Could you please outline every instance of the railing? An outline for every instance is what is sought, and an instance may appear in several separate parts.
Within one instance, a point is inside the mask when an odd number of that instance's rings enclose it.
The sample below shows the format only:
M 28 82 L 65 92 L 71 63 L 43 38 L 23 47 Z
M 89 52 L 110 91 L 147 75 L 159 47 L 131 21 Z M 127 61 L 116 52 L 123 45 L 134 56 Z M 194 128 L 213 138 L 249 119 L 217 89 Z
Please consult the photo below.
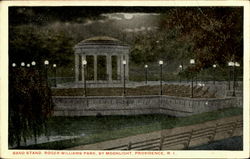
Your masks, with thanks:
M 193 129 L 190 131 L 167 136 L 163 135 L 161 137 L 149 139 L 137 142 L 133 142 L 129 141 L 128 144 L 126 144 L 106 149 L 107 150 L 158 150 L 167 149 L 168 147 L 177 146 L 179 145 L 183 147 L 183 149 L 189 149 L 190 147 L 190 143 L 196 141 L 194 140 L 199 140 L 204 139 L 208 140 L 207 144 L 208 143 L 215 141 L 215 139 L 216 135 L 221 134 L 227 134 L 229 138 L 230 137 L 234 136 L 237 129 L 242 129 L 243 127 L 243 121 L 241 120 L 237 120 L 239 121 L 220 124 L 217 123 L 215 126 L 210 126 L 205 128 L 193 130 L 195 129 Z

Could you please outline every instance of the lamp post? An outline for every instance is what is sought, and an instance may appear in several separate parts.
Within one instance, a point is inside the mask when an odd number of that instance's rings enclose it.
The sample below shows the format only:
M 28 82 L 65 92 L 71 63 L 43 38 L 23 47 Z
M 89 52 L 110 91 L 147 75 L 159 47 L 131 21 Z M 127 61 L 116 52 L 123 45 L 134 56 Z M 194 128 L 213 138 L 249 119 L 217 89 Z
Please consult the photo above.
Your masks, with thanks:
M 126 60 L 124 60 L 122 61 L 123 65 L 123 95 L 126 96 L 126 89 L 125 80 L 126 82 L 125 72 L 126 66 L 125 68 L 126 64 Z
M 191 98 L 193 98 L 193 72 L 191 75 Z M 195 64 L 195 60 L 194 59 L 190 59 L 190 64 L 193 65 Z M 191 69 L 191 71 L 192 71 L 192 70 Z
M 213 83 L 215 86 L 215 70 L 217 66 L 216 64 L 213 64 Z
M 56 64 L 53 64 L 54 74 L 54 86 L 57 87 L 56 73 Z
M 48 69 L 49 61 L 47 60 L 44 61 L 45 69 L 45 77 L 47 82 L 46 83 L 48 86 Z
M 83 79 L 84 77 L 84 93 L 85 97 L 87 97 L 87 93 L 86 82 L 86 69 L 87 61 L 84 59 L 82 62 L 83 67 L 84 71 L 83 69 L 84 73 L 83 77 L 84 75 Z
M 239 67 L 241 65 L 237 62 L 234 62 L 233 69 L 233 95 L 231 96 L 237 96 L 235 95 L 236 81 L 236 76 L 237 72 L 236 67 Z
M 148 65 L 146 65 L 144 66 L 145 70 L 145 84 L 147 84 L 148 72 Z
M 12 67 L 16 67 L 16 63 L 12 63 Z
M 25 65 L 28 67 L 30 67 L 30 64 Z
M 180 70 L 179 75 L 179 82 L 181 83 L 182 82 L 181 75 L 183 69 L 183 65 L 181 65 L 183 64 L 179 65 Z
M 33 60 L 31 63 L 32 66 L 35 66 L 36 64 L 35 60 L 34 62 Z
M 238 68 L 240 67 L 240 65 L 237 61 L 235 64 L 236 68 L 236 72 L 235 74 L 237 75 L 235 75 L 236 79 L 236 88 L 238 85 L 238 79 L 237 81 L 238 77 L 238 71 L 239 69 L 237 69 Z
M 21 62 L 21 66 L 24 67 L 25 65 L 25 63 L 23 62 Z
M 160 95 L 164 94 L 163 93 L 162 84 L 162 69 L 163 61 L 161 60 L 159 61 L 160 69 Z
M 230 87 L 231 83 L 230 85 L 231 81 L 231 67 L 235 66 L 234 65 L 234 62 L 230 61 L 229 63 L 228 61 L 229 71 L 228 84 L 228 88 L 230 91 L 231 87 L 230 89 L 231 85 Z

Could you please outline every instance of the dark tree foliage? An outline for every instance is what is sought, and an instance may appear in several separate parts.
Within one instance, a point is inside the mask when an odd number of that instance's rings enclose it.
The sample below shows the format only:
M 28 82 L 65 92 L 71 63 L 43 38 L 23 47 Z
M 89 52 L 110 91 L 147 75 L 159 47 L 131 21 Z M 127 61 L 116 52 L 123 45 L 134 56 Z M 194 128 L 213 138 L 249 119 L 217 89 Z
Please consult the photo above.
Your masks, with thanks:
M 9 28 L 9 57 L 11 62 L 15 62 L 19 65 L 22 62 L 30 63 L 31 61 L 35 61 L 39 64 L 42 65 L 45 59 L 50 61 L 50 63 L 55 63 L 59 66 L 66 66 L 71 63 L 74 56 L 73 53 L 73 43 L 72 39 L 63 32 L 57 32 L 47 29 L 34 25 L 22 25 Z
M 15 145 L 20 146 L 20 142 L 22 141 L 26 142 L 27 139 L 31 137 L 35 139 L 44 132 L 47 136 L 46 121 L 50 117 L 53 110 L 53 104 L 51 95 L 51 91 L 48 85 L 46 78 L 46 74 L 44 70 L 42 71 L 36 68 L 10 68 L 9 71 L 9 145 Z
M 193 57 L 198 61 L 196 66 L 200 69 L 201 68 L 211 67 L 211 65 L 215 63 L 219 64 L 224 65 L 230 60 L 235 60 L 241 63 L 243 62 L 243 7 L 188 7 L 184 8 L 182 7 L 180 8 L 173 8 L 164 14 L 162 17 L 161 25 L 160 26 L 162 30 L 167 30 L 175 28 L 180 32 L 178 39 L 190 40 L 194 43 L 193 50 Z
M 164 60 L 165 62 L 176 61 L 180 61 L 180 64 L 181 63 L 186 60 L 190 55 L 191 50 L 193 46 L 193 42 L 188 40 L 179 39 L 180 34 L 177 29 L 171 29 L 166 31 L 162 30 L 162 31 L 158 30 L 156 31 L 143 34 L 136 36 L 133 44 L 131 47 L 131 60 L 136 63 L 142 63 L 155 62 L 159 60 L 160 59 Z

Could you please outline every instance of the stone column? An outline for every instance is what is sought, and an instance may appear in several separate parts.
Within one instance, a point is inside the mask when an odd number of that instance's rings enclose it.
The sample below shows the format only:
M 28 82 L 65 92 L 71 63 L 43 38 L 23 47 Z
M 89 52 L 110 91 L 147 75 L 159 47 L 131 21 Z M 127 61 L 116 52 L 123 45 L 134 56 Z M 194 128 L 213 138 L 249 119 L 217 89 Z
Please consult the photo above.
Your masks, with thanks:
M 94 55 L 94 81 L 97 82 L 97 55 Z
M 119 55 L 117 55 L 117 80 L 121 80 L 121 56 Z
M 83 60 L 86 60 L 86 55 L 82 55 L 81 57 L 81 61 L 82 67 L 81 65 L 82 73 L 82 81 L 84 81 L 84 71 Z M 86 65 L 85 67 L 85 72 L 86 70 Z M 86 77 L 85 76 L 85 78 L 86 78 Z
M 108 82 L 112 82 L 112 59 L 111 55 L 107 55 L 106 58 L 106 65 L 107 73 L 106 73 L 108 76 Z
M 77 54 L 75 54 L 75 81 L 78 82 L 79 80 L 79 55 Z

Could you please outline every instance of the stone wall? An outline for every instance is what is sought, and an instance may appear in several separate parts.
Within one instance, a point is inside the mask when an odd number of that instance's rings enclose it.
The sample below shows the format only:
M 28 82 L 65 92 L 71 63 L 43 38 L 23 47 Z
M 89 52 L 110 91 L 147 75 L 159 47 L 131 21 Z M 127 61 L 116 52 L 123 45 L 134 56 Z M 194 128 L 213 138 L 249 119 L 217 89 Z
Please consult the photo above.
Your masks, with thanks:
M 53 98 L 54 104 L 55 102 L 54 116 L 85 116 L 108 115 L 126 115 L 149 114 L 166 114 L 172 116 L 182 117 L 200 113 L 205 112 L 213 111 L 214 110 L 232 107 L 239 107 L 240 102 L 238 102 L 236 98 L 226 97 L 228 98 L 222 98 L 208 99 L 209 98 L 200 99 L 179 97 L 163 96 L 154 95 L 156 96 L 129 96 L 125 97 L 119 96 L 92 97 L 72 96 L 54 96 Z

